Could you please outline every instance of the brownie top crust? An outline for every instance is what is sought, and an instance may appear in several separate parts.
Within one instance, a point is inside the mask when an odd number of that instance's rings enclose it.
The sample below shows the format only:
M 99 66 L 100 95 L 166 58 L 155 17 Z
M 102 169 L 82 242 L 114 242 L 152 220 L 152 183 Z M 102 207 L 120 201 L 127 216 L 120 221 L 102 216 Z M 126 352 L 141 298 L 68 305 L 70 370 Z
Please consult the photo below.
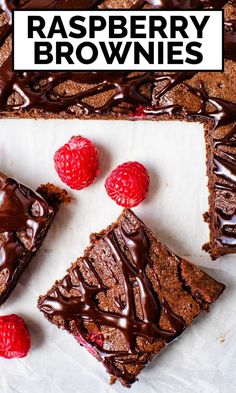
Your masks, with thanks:
M 0 304 L 5 300 L 5 295 L 13 288 L 8 288 L 14 283 L 19 273 L 30 256 L 34 254 L 41 242 L 50 223 L 54 215 L 54 211 L 40 195 L 14 180 L 0 173 Z
M 56 283 L 50 291 L 39 299 L 39 308 L 49 320 L 58 326 L 66 329 L 97 358 L 102 361 L 108 372 L 127 386 L 134 382 L 142 369 L 164 346 L 177 338 L 199 313 L 204 310 L 217 298 L 224 289 L 224 285 L 219 283 L 195 266 L 171 253 L 137 217 L 131 210 L 124 210 L 117 222 L 100 233 L 91 236 L 91 246 L 85 251 L 84 256 L 72 265 L 64 279 Z

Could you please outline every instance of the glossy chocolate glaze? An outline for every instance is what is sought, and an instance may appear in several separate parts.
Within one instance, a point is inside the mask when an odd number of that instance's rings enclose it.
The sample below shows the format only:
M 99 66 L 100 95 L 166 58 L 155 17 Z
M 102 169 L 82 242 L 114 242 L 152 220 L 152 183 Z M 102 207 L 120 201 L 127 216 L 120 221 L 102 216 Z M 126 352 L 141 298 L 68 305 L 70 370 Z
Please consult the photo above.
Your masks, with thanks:
M 236 144 L 236 127 L 234 126 L 230 132 L 222 139 L 214 139 L 214 172 L 219 177 L 219 181 L 215 183 L 216 192 L 220 192 L 224 194 L 228 200 L 229 206 L 226 212 L 218 206 L 216 213 L 218 217 L 218 221 L 222 234 L 219 239 L 222 245 L 230 247 L 236 247 L 236 211 L 234 206 L 230 208 L 230 199 L 233 198 L 236 192 L 236 154 L 232 152 L 232 148 L 235 152 Z
M 171 341 L 181 334 L 185 328 L 185 322 L 179 317 L 174 314 L 164 299 L 158 299 L 157 295 L 154 291 L 146 272 L 146 267 L 154 265 L 152 261 L 149 257 L 149 244 L 143 228 L 139 226 L 135 233 L 129 234 L 125 230 L 120 223 L 119 232 L 124 242 L 132 257 L 132 264 L 122 250 L 113 229 L 105 235 L 103 239 L 109 247 L 111 254 L 121 273 L 125 297 L 124 303 L 116 302 L 120 313 L 107 312 L 100 309 L 95 297 L 101 292 L 106 292 L 107 289 L 88 258 L 84 258 L 84 262 L 88 271 L 93 275 L 97 282 L 96 286 L 88 285 L 82 275 L 78 267 L 73 269 L 72 277 L 68 275 L 57 287 L 52 294 L 45 297 L 39 304 L 40 309 L 51 318 L 58 316 L 62 317 L 66 325 L 71 321 L 74 320 L 77 326 L 79 334 L 82 334 L 84 340 L 95 347 L 101 359 L 117 377 L 122 377 L 131 384 L 135 379 L 127 373 L 114 368 L 114 361 L 121 364 L 130 361 L 123 356 L 132 355 L 137 355 L 135 362 L 139 361 L 139 355 L 141 355 L 136 342 L 137 337 L 143 337 L 152 343 L 156 340 L 162 340 L 167 343 Z M 89 322 L 96 324 L 98 328 L 105 327 L 114 328 L 120 330 L 123 334 L 129 348 L 122 351 L 117 351 L 106 349 L 90 341 L 88 333 L 82 323 Z M 139 289 L 141 306 L 143 317 L 141 321 L 138 317 L 137 319 L 133 288 L 133 285 L 137 285 Z M 165 314 L 169 321 L 171 328 L 168 332 L 160 327 L 159 323 L 161 312 Z M 74 289 L 78 289 L 81 295 L 77 297 L 68 298 L 63 295 L 63 290 L 69 292 Z M 71 282 L 76 282 L 76 285 Z
M 187 84 L 184 86 L 192 93 L 198 97 L 200 105 L 200 109 L 196 112 L 183 110 L 186 116 L 192 118 L 196 117 L 213 121 L 213 130 L 219 127 L 228 125 L 236 121 L 236 103 L 208 95 L 203 85 L 198 89 L 194 88 Z M 209 108 L 208 104 L 209 104 L 216 109 L 212 111 L 212 108 Z
M 37 243 L 40 239 L 47 223 L 53 218 L 53 211 L 41 197 L 24 186 L 18 183 L 14 179 L 8 178 L 2 178 L 0 186 L 0 275 L 4 273 L 7 277 L 6 286 L 16 275 L 16 271 L 23 269 L 24 263 L 36 249 Z M 1 292 L 0 297 L 0 303 L 3 295 Z
M 229 59 L 236 60 L 236 20 L 230 20 L 232 21 L 225 22 L 225 26 L 224 43 L 224 56 Z

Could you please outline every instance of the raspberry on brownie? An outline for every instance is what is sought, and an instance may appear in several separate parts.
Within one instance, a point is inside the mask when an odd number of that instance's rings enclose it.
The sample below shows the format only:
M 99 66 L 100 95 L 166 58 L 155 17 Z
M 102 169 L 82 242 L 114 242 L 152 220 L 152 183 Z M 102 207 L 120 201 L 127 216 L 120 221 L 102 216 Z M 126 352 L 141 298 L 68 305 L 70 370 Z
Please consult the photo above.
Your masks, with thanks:
M 146 226 L 131 210 L 125 209 L 116 222 L 100 233 L 91 235 L 91 244 L 85 251 L 83 257 L 78 259 L 70 268 L 67 275 L 61 280 L 56 282 L 46 295 L 39 298 L 38 307 L 49 321 L 73 334 L 77 341 L 99 360 L 103 363 L 111 378 L 112 383 L 118 378 L 123 385 L 128 387 L 136 380 L 138 375 L 145 366 L 151 360 L 169 343 L 182 334 L 186 327 L 204 310 L 208 310 L 211 303 L 215 301 L 224 289 L 224 285 L 218 282 L 205 273 L 196 266 L 172 253 Z
M 32 258 L 39 248 L 46 235 L 50 225 L 61 202 L 66 202 L 70 200 L 65 190 L 60 189 L 51 184 L 42 185 L 36 193 L 23 185 L 1 173 L 0 174 L 0 305 L 2 305 L 15 287 L 20 276 Z

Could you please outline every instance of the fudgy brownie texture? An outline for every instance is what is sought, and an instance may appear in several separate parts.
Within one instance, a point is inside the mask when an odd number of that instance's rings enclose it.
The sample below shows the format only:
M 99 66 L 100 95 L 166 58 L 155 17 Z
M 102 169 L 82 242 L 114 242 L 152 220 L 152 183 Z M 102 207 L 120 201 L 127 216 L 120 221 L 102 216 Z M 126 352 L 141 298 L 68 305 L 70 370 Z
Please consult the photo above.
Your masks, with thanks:
M 2 305 L 15 287 L 19 278 L 31 259 L 37 251 L 46 235 L 50 225 L 61 202 L 66 202 L 69 198 L 66 192 L 50 184 L 43 185 L 35 192 L 11 178 L 5 175 L 0 173 L 0 305 Z
M 136 380 L 138 375 L 148 362 L 152 360 L 165 346 L 181 334 L 194 318 L 204 310 L 208 310 L 211 303 L 215 301 L 224 289 L 224 285 L 216 281 L 196 266 L 172 253 L 145 225 L 132 211 L 125 209 L 116 222 L 100 233 L 91 235 L 91 245 L 86 249 L 83 257 L 78 259 L 70 268 L 67 275 L 61 280 L 56 282 L 46 295 L 39 298 L 38 307 L 49 321 L 73 334 L 80 344 L 86 347 L 88 351 L 104 364 L 106 369 L 111 376 L 111 383 L 119 379 L 123 385 L 128 387 Z
M 215 259 L 225 254 L 236 252 L 236 146 L 235 138 L 236 132 L 236 33 L 235 0 L 161 0 L 157 2 L 153 0 L 28 0 L 2 0 L 0 7 L 0 76 L 0 117 L 41 118 L 70 118 L 139 119 L 162 120 L 175 119 L 204 122 L 207 156 L 207 172 L 209 180 L 209 212 L 204 215 L 210 229 L 210 240 L 203 248 Z M 225 33 L 225 69 L 223 73 L 205 72 L 196 73 L 192 72 L 164 73 L 152 72 L 127 73 L 123 72 L 60 72 L 54 73 L 48 72 L 12 73 L 11 40 L 11 13 L 14 8 L 41 9 L 59 8 L 89 9 L 94 8 L 104 9 L 127 8 L 140 9 L 144 8 L 205 9 L 212 9 L 224 7 L 225 21 L 224 27 Z

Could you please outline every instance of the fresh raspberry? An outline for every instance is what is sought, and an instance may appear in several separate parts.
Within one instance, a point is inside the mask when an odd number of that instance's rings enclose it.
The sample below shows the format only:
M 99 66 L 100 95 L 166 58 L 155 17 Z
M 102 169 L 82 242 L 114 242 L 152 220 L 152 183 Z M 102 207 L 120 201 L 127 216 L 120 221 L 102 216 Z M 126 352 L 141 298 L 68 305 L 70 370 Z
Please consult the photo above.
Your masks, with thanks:
M 90 332 L 89 334 L 89 338 L 92 343 L 96 343 L 99 347 L 103 347 L 104 341 L 104 337 L 102 333 L 98 332 L 99 333 L 94 333 Z
M 81 136 L 75 136 L 70 139 L 71 140 L 55 152 L 54 159 L 55 168 L 59 176 L 63 182 L 73 189 L 80 190 L 92 184 L 95 178 L 99 172 L 99 162 L 97 149 L 91 141 Z
M 145 107 L 142 105 L 138 105 L 140 106 L 137 106 L 133 114 L 134 117 L 144 117 L 145 115 Z
M 80 345 L 84 346 L 96 359 L 101 360 L 100 356 L 97 350 L 94 346 L 94 345 L 89 343 L 85 340 L 81 334 L 77 333 L 76 338 Z M 89 337 L 88 338 L 89 340 Z
M 14 314 L 6 316 L 0 316 L 0 356 L 7 359 L 16 358 L 20 358 L 25 357 L 28 353 L 30 349 L 31 343 L 30 336 L 26 325 L 22 318 L 17 315 Z
M 137 162 L 128 162 L 119 166 L 114 170 L 110 174 L 105 183 L 105 187 L 108 194 L 118 205 L 125 207 L 135 207 L 145 199 L 147 195 L 149 188 L 149 176 L 147 171 L 145 167 L 141 164 Z

